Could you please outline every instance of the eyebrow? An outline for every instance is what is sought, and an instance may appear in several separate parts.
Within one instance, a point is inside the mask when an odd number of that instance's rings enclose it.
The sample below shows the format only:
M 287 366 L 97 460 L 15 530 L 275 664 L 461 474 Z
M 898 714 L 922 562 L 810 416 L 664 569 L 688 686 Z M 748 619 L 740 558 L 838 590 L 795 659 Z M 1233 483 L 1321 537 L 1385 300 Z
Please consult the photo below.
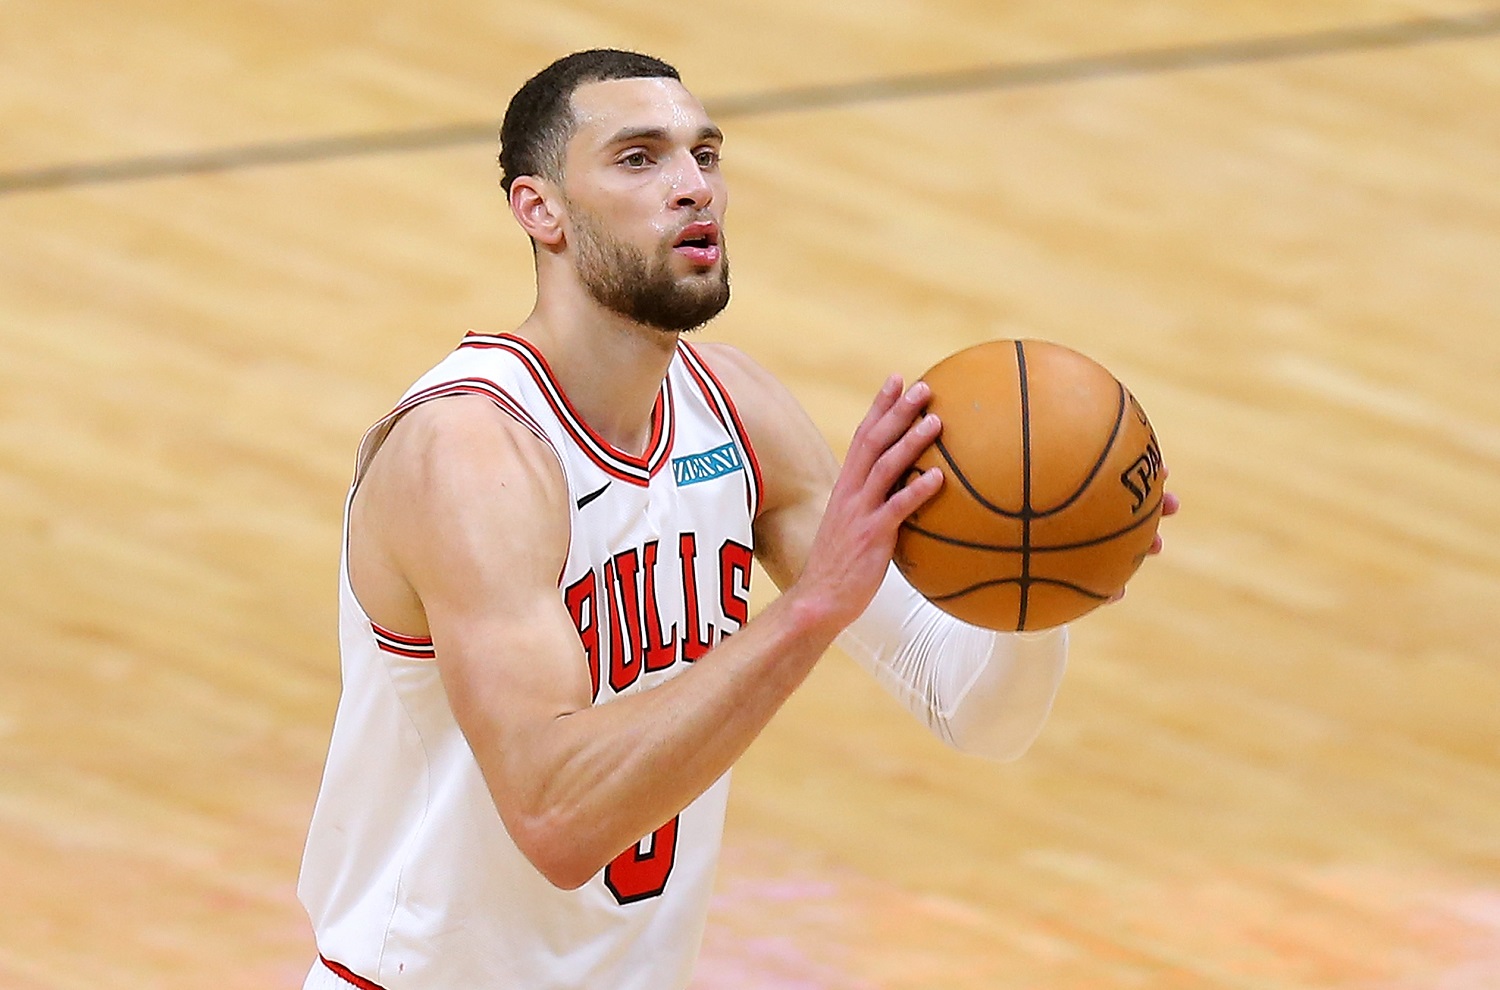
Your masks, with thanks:
M 608 146 L 639 141 L 666 141 L 670 139 L 670 132 L 665 127 L 626 127 L 614 134 L 607 142 Z M 723 132 L 715 125 L 709 124 L 700 128 L 696 136 L 695 143 L 710 140 L 722 141 L 724 137 Z

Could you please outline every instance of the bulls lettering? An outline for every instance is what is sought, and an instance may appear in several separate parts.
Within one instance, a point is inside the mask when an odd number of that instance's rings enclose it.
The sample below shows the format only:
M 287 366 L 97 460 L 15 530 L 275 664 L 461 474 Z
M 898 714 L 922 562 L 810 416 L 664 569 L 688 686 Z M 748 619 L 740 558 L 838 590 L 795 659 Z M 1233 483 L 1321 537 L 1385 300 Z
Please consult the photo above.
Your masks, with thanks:
M 682 579 L 684 614 L 684 634 L 682 648 L 682 658 L 689 662 L 694 662 L 702 657 L 713 646 L 715 630 L 713 623 L 708 623 L 706 631 L 700 636 L 699 604 L 696 559 L 697 551 L 695 534 L 685 533 L 679 537 L 679 547 L 682 570 Z
M 678 662 L 695 662 L 749 619 L 752 548 L 733 540 L 725 540 L 716 553 L 700 554 L 696 534 L 686 532 L 678 536 L 678 574 L 672 574 L 670 558 L 663 562 L 659 540 L 651 540 L 638 547 L 620 551 L 568 586 L 563 593 L 564 602 L 578 634 L 589 666 L 593 697 L 597 700 L 601 684 L 607 684 L 614 694 L 628 690 L 645 674 L 667 670 Z
M 565 590 L 564 601 L 579 635 L 589 665 L 593 697 L 597 697 L 600 684 L 600 659 L 599 655 L 600 635 L 597 607 L 597 580 L 592 570 Z
M 643 662 L 641 598 L 639 580 L 640 561 L 638 551 L 633 549 L 618 554 L 605 565 L 605 585 L 610 601 L 611 634 L 609 638 L 609 684 L 614 691 L 621 692 L 631 686 L 640 675 Z
M 646 634 L 644 666 L 646 673 L 667 669 L 675 662 L 677 653 L 677 627 L 674 622 L 668 629 L 668 636 L 663 637 L 663 618 L 657 590 L 656 574 L 659 543 L 652 539 L 643 548 L 643 570 L 644 590 L 642 598 Z
M 748 620 L 750 579 L 753 554 L 751 548 L 731 540 L 725 542 L 720 551 L 720 585 L 721 591 L 720 606 L 725 618 L 735 623 L 737 628 Z

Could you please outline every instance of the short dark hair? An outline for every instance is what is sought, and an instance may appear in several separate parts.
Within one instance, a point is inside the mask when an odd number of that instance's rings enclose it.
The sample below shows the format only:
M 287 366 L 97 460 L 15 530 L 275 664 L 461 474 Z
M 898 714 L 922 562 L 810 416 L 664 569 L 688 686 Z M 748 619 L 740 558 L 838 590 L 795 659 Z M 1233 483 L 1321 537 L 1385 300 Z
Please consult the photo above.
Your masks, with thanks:
M 592 49 L 573 53 L 558 59 L 529 79 L 512 97 L 501 125 L 499 161 L 502 187 L 508 195 L 513 181 L 519 175 L 534 175 L 560 182 L 564 149 L 575 127 L 570 97 L 579 86 L 598 81 L 634 78 L 666 78 L 681 80 L 678 70 L 660 59 L 633 52 L 611 49 Z

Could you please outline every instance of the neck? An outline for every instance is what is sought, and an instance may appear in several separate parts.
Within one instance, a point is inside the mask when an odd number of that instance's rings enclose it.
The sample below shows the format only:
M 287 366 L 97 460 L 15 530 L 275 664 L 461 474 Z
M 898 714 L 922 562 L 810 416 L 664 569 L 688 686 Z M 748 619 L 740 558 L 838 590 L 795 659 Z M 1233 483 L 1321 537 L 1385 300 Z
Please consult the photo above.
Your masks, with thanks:
M 599 436 L 624 453 L 640 456 L 649 438 L 652 411 L 675 350 L 678 335 L 638 324 L 598 306 L 591 298 L 572 293 L 562 298 L 556 293 L 541 299 L 517 332 L 535 344 L 546 357 L 559 384 L 578 413 Z

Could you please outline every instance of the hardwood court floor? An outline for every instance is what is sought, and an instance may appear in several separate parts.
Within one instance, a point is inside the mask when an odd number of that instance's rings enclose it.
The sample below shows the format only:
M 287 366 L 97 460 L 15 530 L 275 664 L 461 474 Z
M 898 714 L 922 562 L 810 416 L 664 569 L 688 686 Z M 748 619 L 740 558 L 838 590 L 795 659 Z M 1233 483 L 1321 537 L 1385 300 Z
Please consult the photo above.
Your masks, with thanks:
M 1462 2 L 1036 3 L 755 4 L 685 8 L 646 3 L 126 2 L 11 0 L 0 27 L 0 554 L 0 986 L 7 990 L 295 988 L 313 951 L 292 887 L 338 688 L 333 619 L 338 517 L 358 435 L 467 328 L 509 329 L 530 308 L 530 260 L 496 190 L 488 129 L 516 84 L 560 52 L 602 43 L 647 49 L 676 62 L 727 128 L 736 301 L 706 335 L 736 343 L 784 377 L 839 446 L 888 370 L 913 376 L 958 347 L 1003 335 L 1054 338 L 1099 358 L 1129 384 L 1153 416 L 1185 510 L 1125 601 L 1076 624 L 1071 669 L 1048 728 L 1024 760 L 1001 767 L 957 756 L 929 739 L 842 656 L 830 656 L 742 762 L 698 988 L 1473 990 L 1500 986 L 1500 387 L 1500 8 Z

